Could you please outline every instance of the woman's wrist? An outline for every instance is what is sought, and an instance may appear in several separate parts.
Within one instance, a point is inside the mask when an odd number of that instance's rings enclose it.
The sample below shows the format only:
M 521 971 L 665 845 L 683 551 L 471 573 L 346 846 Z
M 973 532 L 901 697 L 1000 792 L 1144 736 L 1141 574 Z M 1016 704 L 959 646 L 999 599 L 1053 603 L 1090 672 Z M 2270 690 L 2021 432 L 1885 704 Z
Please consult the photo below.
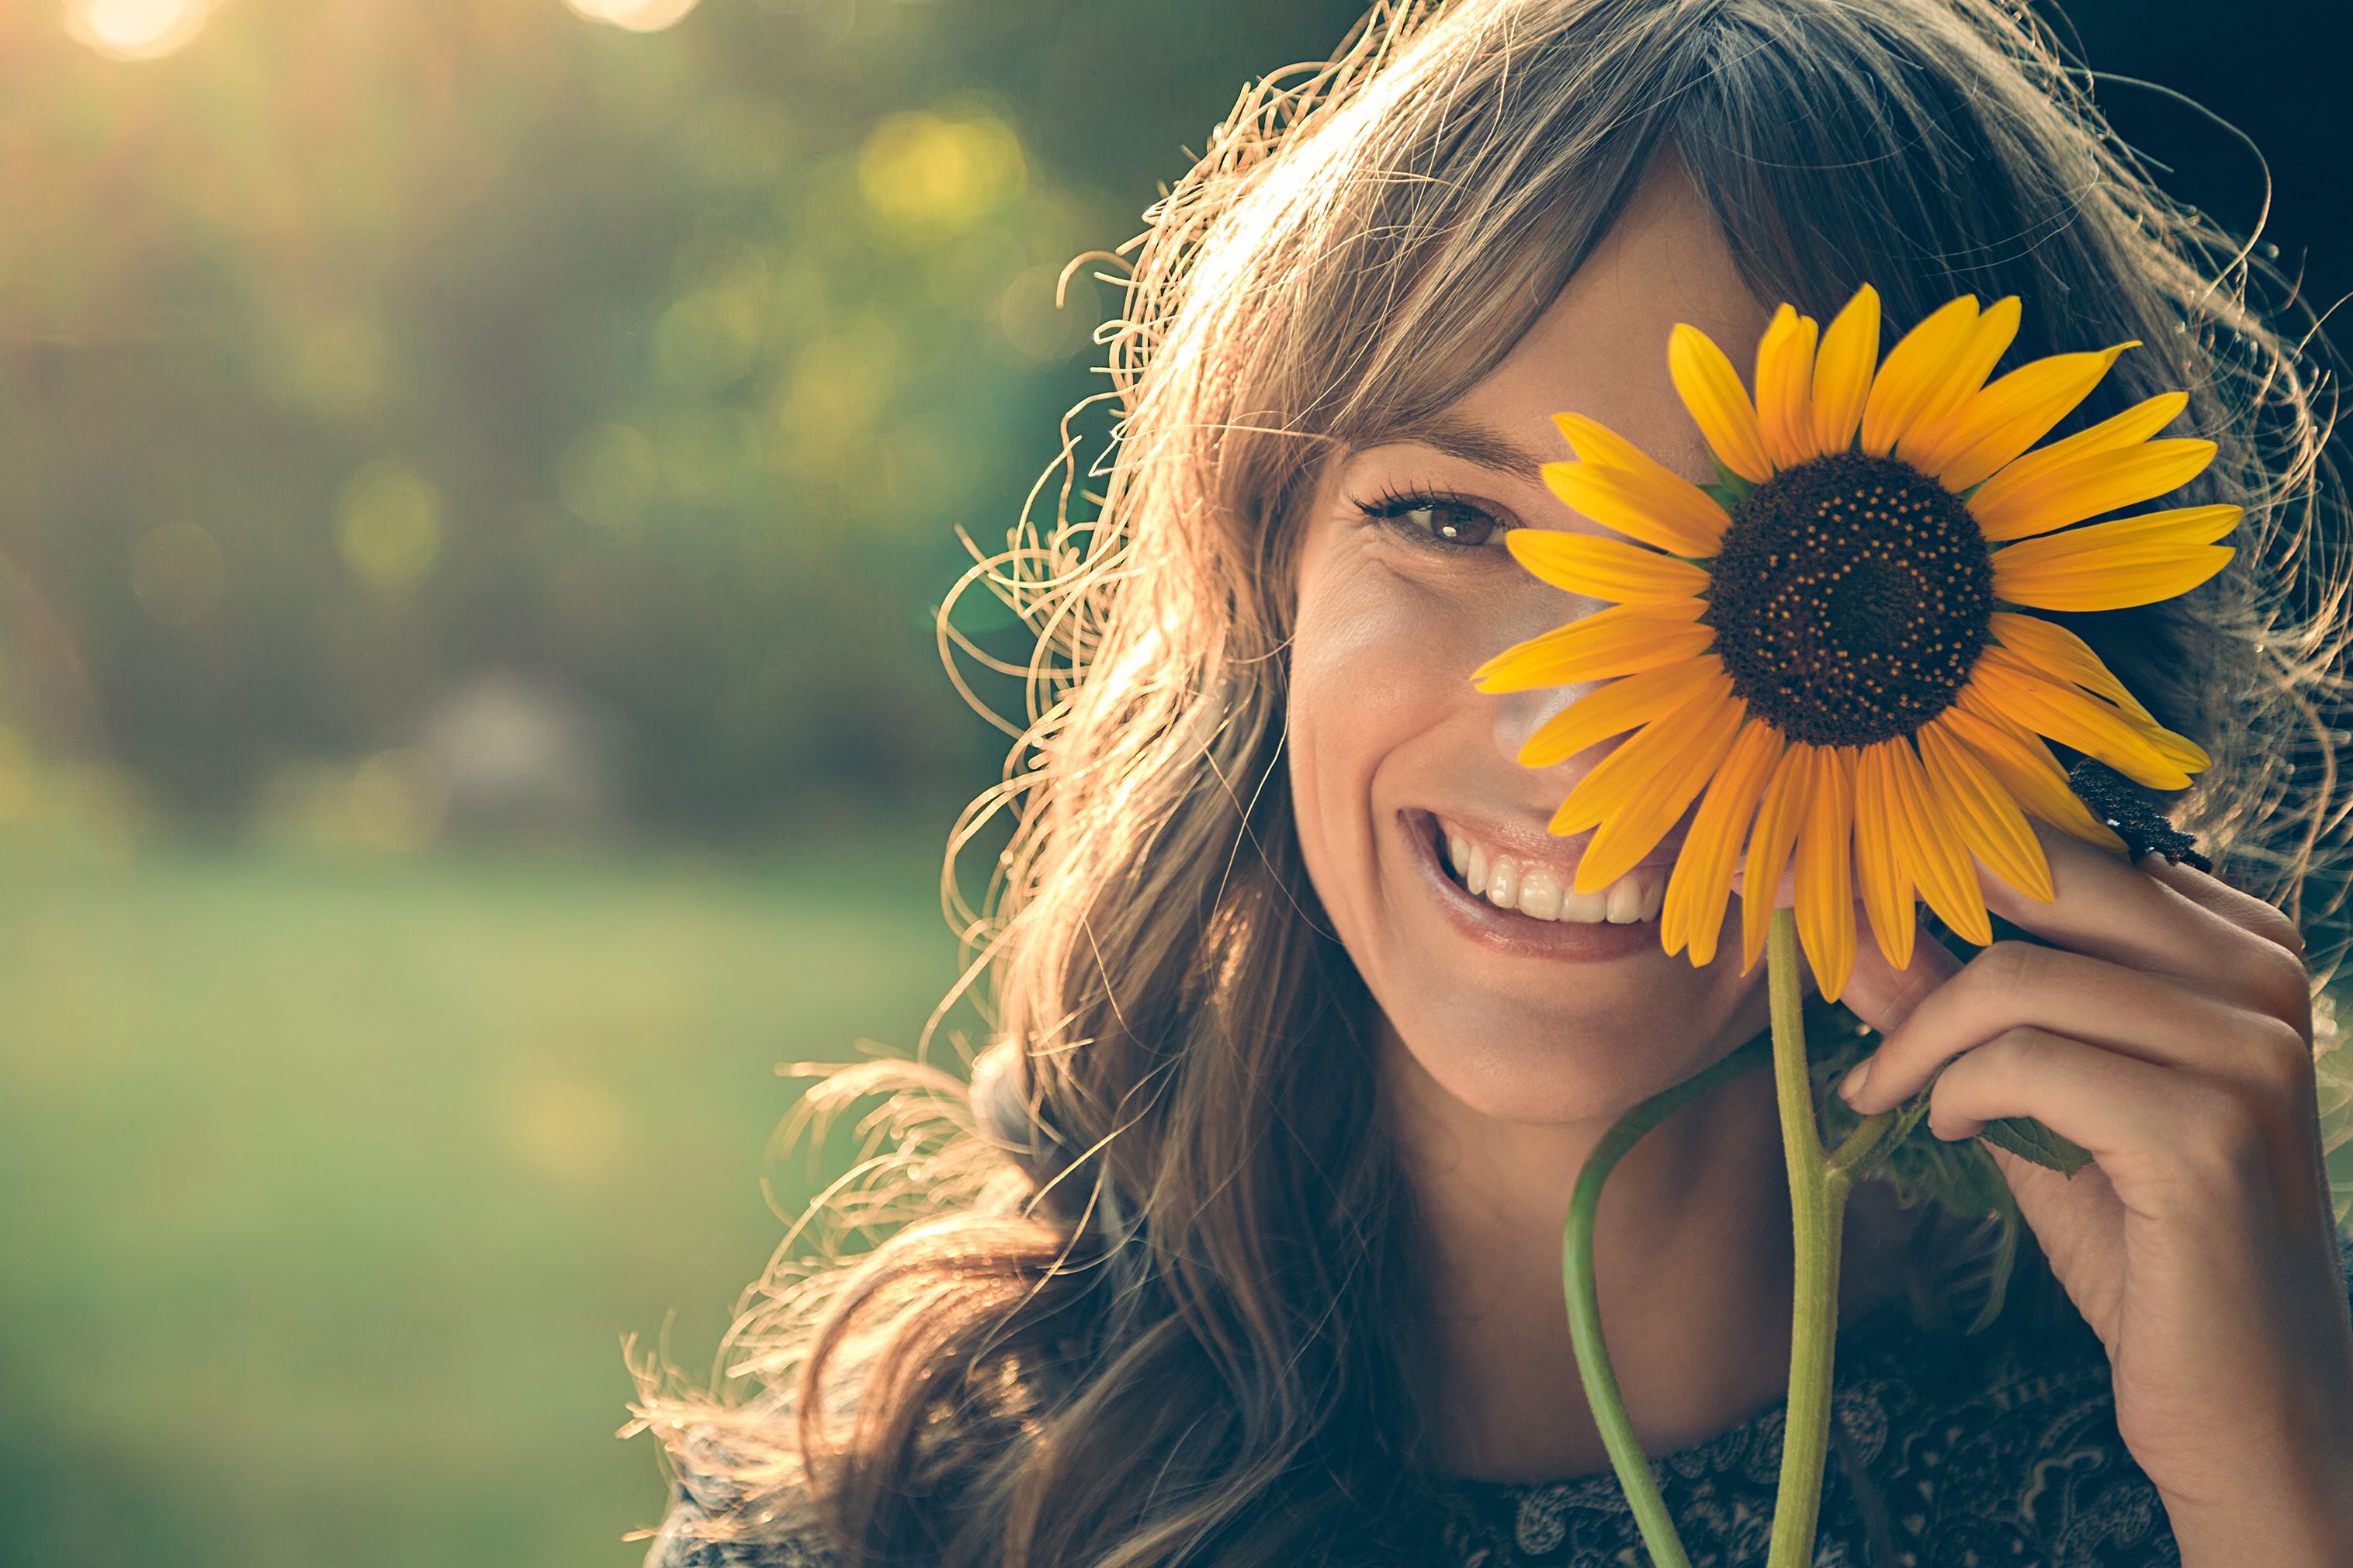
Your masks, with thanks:
M 2268 1468 L 2259 1479 L 2228 1495 L 2185 1499 L 2159 1491 L 2185 1568 L 2234 1568 L 2251 1562 L 2295 1568 L 2339 1568 L 2353 1563 L 2353 1452 L 2322 1453 L 2307 1449 L 2291 1467 Z

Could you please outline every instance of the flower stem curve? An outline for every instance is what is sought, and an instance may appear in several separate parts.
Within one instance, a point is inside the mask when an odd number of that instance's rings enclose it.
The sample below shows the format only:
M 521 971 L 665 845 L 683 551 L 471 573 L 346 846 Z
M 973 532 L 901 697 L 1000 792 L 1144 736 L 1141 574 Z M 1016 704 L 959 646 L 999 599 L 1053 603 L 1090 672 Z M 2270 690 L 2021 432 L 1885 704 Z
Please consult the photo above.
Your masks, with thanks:
M 1687 1568 L 1688 1559 L 1624 1405 L 1604 1341 L 1599 1317 L 1594 1260 L 1595 1224 L 1603 1186 L 1615 1166 L 1641 1139 L 1683 1106 L 1730 1080 L 1766 1065 L 1772 1058 L 1770 1036 L 1760 1034 L 1704 1071 L 1642 1101 L 1615 1122 L 1587 1158 L 1573 1189 L 1564 1232 L 1564 1286 L 1574 1352 L 1585 1393 L 1614 1470 L 1631 1508 L 1654 1568 Z

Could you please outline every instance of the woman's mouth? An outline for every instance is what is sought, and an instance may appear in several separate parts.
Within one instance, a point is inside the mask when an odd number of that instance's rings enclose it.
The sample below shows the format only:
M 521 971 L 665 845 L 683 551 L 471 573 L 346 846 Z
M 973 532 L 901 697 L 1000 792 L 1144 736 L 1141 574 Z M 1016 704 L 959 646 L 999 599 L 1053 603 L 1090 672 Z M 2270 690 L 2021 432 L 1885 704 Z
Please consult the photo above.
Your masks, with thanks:
M 1539 860 L 1482 841 L 1461 826 L 1432 816 L 1438 858 L 1458 887 L 1499 910 L 1542 921 L 1574 924 L 1630 924 L 1655 920 L 1662 907 L 1669 870 L 1667 866 L 1647 864 L 1631 868 L 1600 889 L 1580 894 L 1574 890 L 1574 862 Z

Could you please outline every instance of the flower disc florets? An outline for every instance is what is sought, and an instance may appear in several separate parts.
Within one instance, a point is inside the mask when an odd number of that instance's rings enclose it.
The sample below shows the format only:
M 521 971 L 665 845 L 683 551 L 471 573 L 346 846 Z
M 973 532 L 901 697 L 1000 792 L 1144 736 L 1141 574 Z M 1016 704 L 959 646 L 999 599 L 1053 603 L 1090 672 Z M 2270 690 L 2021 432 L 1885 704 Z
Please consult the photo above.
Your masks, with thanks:
M 1817 458 L 1779 471 L 1736 503 L 1713 569 L 1708 617 L 1735 693 L 1789 739 L 1821 746 L 1862 746 L 1910 733 L 1953 704 L 1989 639 L 1994 600 L 1991 556 L 1981 528 L 1961 499 L 1906 463 L 1853 451 Z

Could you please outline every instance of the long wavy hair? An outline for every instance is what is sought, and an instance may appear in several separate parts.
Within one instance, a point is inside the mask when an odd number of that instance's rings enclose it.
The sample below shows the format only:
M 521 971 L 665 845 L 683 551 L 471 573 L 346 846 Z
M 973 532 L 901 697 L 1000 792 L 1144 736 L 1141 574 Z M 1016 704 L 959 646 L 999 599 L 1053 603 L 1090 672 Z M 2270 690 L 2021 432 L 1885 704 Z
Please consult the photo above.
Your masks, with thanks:
M 1989 0 L 1404 0 L 1375 6 L 1331 60 L 1282 71 L 1249 89 L 1135 239 L 1106 257 L 1125 304 L 1103 330 L 1114 434 L 1092 468 L 1071 432 L 1009 542 L 967 577 L 1011 604 L 1037 636 L 1006 773 L 956 826 L 944 885 L 971 964 L 956 988 L 988 1021 L 970 1078 L 929 1058 L 833 1069 L 807 1092 L 787 1135 L 873 1094 L 867 1159 L 818 1199 L 743 1304 L 710 1392 L 649 1362 L 633 1412 L 699 1487 L 711 1536 L 758 1539 L 815 1517 L 846 1564 L 1279 1565 L 1423 1556 L 1433 1388 L 1416 1282 L 1420 1233 L 1366 1049 L 1369 1001 L 1303 873 L 1282 761 L 1293 515 L 1331 455 L 1444 407 L 1495 365 L 1582 263 L 1656 158 L 1681 159 L 1757 297 L 1826 318 L 1868 280 L 1898 331 L 1959 292 L 2024 300 L 2018 359 L 2140 339 L 2061 433 L 2177 386 L 2190 392 L 2184 426 L 2221 446 L 2192 497 L 2248 508 L 2232 568 L 2180 601 L 2069 619 L 2168 726 L 2200 740 L 2216 762 L 2178 809 L 2234 879 L 2321 928 L 2335 908 L 2332 851 L 2345 816 L 2333 766 L 2343 584 L 2320 480 L 2330 412 L 2314 318 L 2260 251 L 2163 193 L 2096 112 L 2084 73 L 2024 8 Z M 957 893 L 959 852 L 1010 824 L 977 909 Z M 942 618 L 950 670 L 988 657 Z

